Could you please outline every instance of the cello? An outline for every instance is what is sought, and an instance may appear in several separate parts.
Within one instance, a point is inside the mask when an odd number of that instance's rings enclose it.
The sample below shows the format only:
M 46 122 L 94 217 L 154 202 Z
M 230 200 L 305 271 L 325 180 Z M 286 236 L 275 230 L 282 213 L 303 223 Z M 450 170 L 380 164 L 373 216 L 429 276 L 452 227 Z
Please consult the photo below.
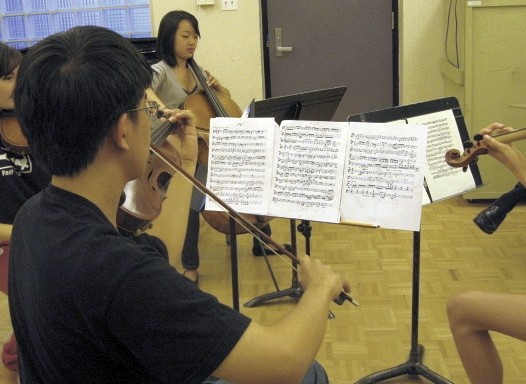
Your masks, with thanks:
M 214 91 L 207 83 L 207 78 L 201 69 L 196 63 L 194 59 L 190 58 L 187 62 L 189 67 L 195 75 L 196 79 L 204 90 L 188 96 L 183 105 L 183 109 L 192 110 L 196 116 L 196 127 L 201 144 L 198 151 L 206 151 L 205 157 L 208 158 L 208 136 L 210 128 L 210 119 L 216 117 L 240 117 L 242 112 L 238 105 L 227 95 L 223 93 Z M 209 211 L 203 210 L 201 213 L 206 222 L 213 228 L 221 233 L 230 234 L 229 216 L 227 212 L 221 211 Z M 266 216 L 243 214 L 244 218 L 260 228 L 264 228 L 273 217 Z M 236 234 L 241 234 L 249 232 L 244 227 L 236 223 Z

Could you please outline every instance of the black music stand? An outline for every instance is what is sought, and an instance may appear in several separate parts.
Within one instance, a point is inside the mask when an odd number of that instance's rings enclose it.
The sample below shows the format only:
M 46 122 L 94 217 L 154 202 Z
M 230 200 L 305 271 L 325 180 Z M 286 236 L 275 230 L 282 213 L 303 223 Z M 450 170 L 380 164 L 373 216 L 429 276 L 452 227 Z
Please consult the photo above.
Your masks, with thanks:
M 418 343 L 419 309 L 420 274 L 420 231 L 413 233 L 413 261 L 412 294 L 411 339 L 409 358 L 407 362 L 385 370 L 371 374 L 359 380 L 354 384 L 370 384 L 405 375 L 420 375 L 437 384 L 451 384 L 453 383 L 434 372 L 422 363 L 424 351 L 424 346 Z M 443 111 L 452 110 L 457 124 L 462 141 L 470 140 L 457 99 L 450 97 L 425 102 L 349 116 L 347 121 L 360 122 L 371 122 L 384 123 L 393 121 L 404 120 L 411 117 L 419 116 Z M 470 163 L 470 170 L 477 186 L 483 184 L 476 163 Z M 433 201 L 432 196 L 426 187 L 430 200 Z
M 150 65 L 154 64 L 160 60 L 157 54 L 156 50 L 157 38 L 155 37 L 146 37 L 142 38 L 127 38 L 140 52 L 146 59 Z
M 347 88 L 346 86 L 313 91 L 293 95 L 282 96 L 254 102 L 250 109 L 249 117 L 273 117 L 278 125 L 284 120 L 294 120 L 327 121 L 331 120 Z M 254 307 L 271 300 L 287 297 L 295 298 L 299 298 L 302 294 L 297 271 L 297 263 L 294 261 L 292 265 L 292 278 L 291 287 L 284 290 L 280 290 L 265 252 L 264 252 L 262 252 L 276 288 L 276 292 L 265 294 L 252 299 L 243 305 L 246 307 Z M 305 241 L 306 253 L 310 255 L 310 245 L 311 229 L 310 222 L 306 220 L 301 220 L 301 224 L 297 225 L 297 230 L 303 234 Z M 291 242 L 292 252 L 297 256 L 297 245 L 295 233 L 295 219 L 290 219 Z M 264 245 L 260 244 L 263 251 Z

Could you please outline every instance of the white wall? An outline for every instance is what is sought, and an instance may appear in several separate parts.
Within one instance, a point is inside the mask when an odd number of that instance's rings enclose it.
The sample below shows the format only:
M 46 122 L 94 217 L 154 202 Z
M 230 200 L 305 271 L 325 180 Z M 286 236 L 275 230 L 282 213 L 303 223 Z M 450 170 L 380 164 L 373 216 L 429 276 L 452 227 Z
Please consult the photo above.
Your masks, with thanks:
M 444 55 L 444 46 L 446 25 L 445 16 L 445 7 L 444 3 L 449 0 L 399 0 L 400 68 L 400 104 L 407 104 L 444 97 L 444 82 L 439 67 L 439 61 Z
M 221 11 L 220 0 L 216 0 L 214 5 L 204 6 L 196 6 L 196 0 L 151 0 L 153 28 L 155 35 L 162 16 L 169 11 L 176 9 L 183 9 L 195 15 L 199 21 L 202 38 L 196 56 L 196 62 L 212 73 L 226 86 L 230 89 L 233 98 L 242 109 L 254 98 L 258 100 L 264 97 L 261 37 L 260 6 L 258 0 L 238 0 L 238 11 Z M 443 56 L 444 44 L 445 18 L 444 4 L 446 0 L 400 0 L 399 6 L 400 50 L 400 103 L 405 104 L 443 97 L 444 93 L 443 79 L 439 69 L 439 60 Z

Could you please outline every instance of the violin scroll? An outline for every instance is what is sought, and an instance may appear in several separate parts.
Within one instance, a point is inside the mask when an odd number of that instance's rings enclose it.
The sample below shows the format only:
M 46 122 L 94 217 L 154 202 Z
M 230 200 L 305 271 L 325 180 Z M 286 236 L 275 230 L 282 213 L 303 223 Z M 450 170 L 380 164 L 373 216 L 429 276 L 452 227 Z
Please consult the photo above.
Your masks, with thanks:
M 463 171 L 467 171 L 468 165 L 478 160 L 478 156 L 489 153 L 489 148 L 482 142 L 478 141 L 475 145 L 470 142 L 467 146 L 464 144 L 465 149 L 463 153 L 456 149 L 452 149 L 447 151 L 445 155 L 445 160 L 447 164 L 453 167 L 462 167 Z
M 476 161 L 480 155 L 489 154 L 489 147 L 482 141 L 483 137 L 480 133 L 474 136 L 475 143 L 468 141 L 464 143 L 464 152 L 461 154 L 459 150 L 455 149 L 448 150 L 445 155 L 445 160 L 447 164 L 453 167 L 462 167 L 465 172 L 469 164 Z M 526 128 L 523 128 L 492 137 L 497 141 L 501 143 L 510 143 L 514 141 L 521 140 L 526 138 Z

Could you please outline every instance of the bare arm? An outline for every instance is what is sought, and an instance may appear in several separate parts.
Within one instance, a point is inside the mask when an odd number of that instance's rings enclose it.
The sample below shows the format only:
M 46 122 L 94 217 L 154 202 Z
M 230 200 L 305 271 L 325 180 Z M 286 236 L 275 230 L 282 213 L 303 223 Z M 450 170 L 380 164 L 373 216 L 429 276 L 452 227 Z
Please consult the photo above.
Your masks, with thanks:
M 189 211 L 192 192 L 192 185 L 181 176 L 179 172 L 175 172 L 169 186 L 167 193 L 167 198 L 163 203 L 160 216 L 153 223 L 153 227 L 147 232 L 162 239 L 168 249 L 171 265 L 176 266 L 179 260 L 187 228 L 187 216 Z M 177 154 L 181 161 L 182 168 L 188 173 L 192 175 L 195 173 L 197 150 L 197 140 L 195 130 L 195 125 L 193 114 L 188 111 L 172 110 L 166 109 L 165 112 L 173 123 L 181 122 L 173 134 L 169 135 L 166 139 Z
M 242 383 L 299 383 L 314 360 L 322 342 L 327 325 L 330 302 L 337 297 L 343 287 L 346 291 L 350 290 L 347 282 L 343 282 L 339 274 L 335 273 L 330 266 L 324 265 L 318 260 L 304 256 L 300 258 L 302 281 L 304 292 L 296 307 L 276 323 L 270 326 L 263 326 L 253 322 L 249 327 L 231 352 L 214 373 L 217 376 L 232 381 Z
M 489 154 L 508 168 L 522 184 L 526 186 L 526 157 L 522 154 L 523 153 L 510 143 L 508 144 L 501 143 L 491 137 L 491 136 L 513 131 L 513 128 L 504 126 L 503 124 L 495 123 L 483 129 L 480 133 L 484 135 L 483 141 L 488 147 L 490 149 Z
M 197 143 L 197 137 L 195 123 L 195 116 L 190 110 L 169 109 L 165 108 L 164 111 L 164 117 L 174 124 L 176 127 L 173 133 L 168 136 L 166 141 L 170 143 L 177 153 L 181 161 L 181 165 L 183 169 L 193 175 L 195 169 L 197 158 L 197 152 L 198 148 Z

